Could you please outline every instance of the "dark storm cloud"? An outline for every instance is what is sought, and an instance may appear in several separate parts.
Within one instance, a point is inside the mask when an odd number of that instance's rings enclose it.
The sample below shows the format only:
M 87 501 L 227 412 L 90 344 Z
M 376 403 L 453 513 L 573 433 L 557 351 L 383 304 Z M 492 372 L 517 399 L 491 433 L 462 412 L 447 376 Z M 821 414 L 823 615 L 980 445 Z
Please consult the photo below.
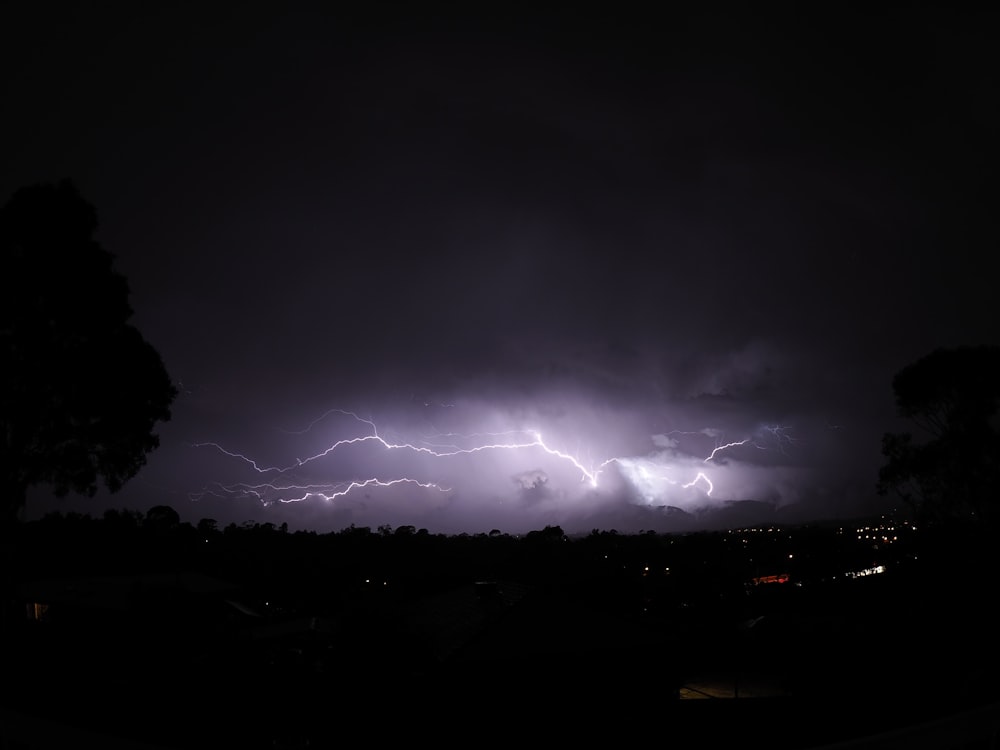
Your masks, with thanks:
M 579 471 L 561 459 L 499 454 L 443 463 L 397 450 L 341 453 L 297 476 L 303 483 L 413 473 L 455 487 L 408 502 L 405 486 L 283 505 L 204 495 L 191 515 L 274 514 L 333 528 L 366 519 L 451 526 L 568 520 L 648 527 L 647 516 L 666 524 L 702 506 L 751 500 L 831 514 L 871 496 L 881 433 L 892 419 L 891 374 L 935 346 L 996 339 L 989 307 L 993 284 L 975 260 L 996 234 L 981 210 L 996 112 L 982 17 L 942 12 L 795 15 L 756 9 L 684 12 L 624 21 L 559 16 L 387 17 L 312 8 L 159 12 L 108 6 L 46 19 L 22 8 L 21 38 L 7 48 L 6 100 L 20 104 L 5 124 L 17 152 L 3 187 L 73 175 L 100 212 L 101 238 L 131 282 L 137 322 L 184 387 L 158 453 L 127 493 L 131 502 L 180 504 L 212 483 L 249 481 L 238 461 L 189 448 L 203 441 L 285 466 L 366 424 L 289 436 L 332 408 L 352 410 L 403 442 L 445 431 L 551 430 L 562 450 L 589 457 L 588 468 L 616 456 L 657 475 L 643 486 L 617 462 L 608 467 L 598 491 L 579 486 Z M 718 485 L 709 502 L 704 481 L 683 489 L 714 447 L 746 439 L 713 465 Z M 795 442 L 775 442 L 777 426 Z

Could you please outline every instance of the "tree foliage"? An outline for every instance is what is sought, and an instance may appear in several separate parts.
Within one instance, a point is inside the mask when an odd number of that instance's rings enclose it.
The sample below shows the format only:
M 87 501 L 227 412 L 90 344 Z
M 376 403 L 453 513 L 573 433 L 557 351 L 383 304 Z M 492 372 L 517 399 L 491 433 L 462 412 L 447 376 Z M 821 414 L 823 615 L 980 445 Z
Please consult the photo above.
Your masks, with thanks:
M 25 187 L 14 193 L 0 211 L 0 435 L 0 520 L 10 521 L 23 506 L 28 487 L 49 483 L 59 496 L 72 491 L 93 496 L 100 481 L 113 493 L 138 472 L 160 441 L 153 430 L 157 422 L 170 420 L 170 407 L 177 394 L 159 354 L 132 324 L 128 280 L 114 269 L 114 257 L 93 238 L 98 225 L 96 211 L 69 181 Z
M 937 350 L 898 372 L 893 383 L 898 414 L 912 422 L 917 432 L 885 433 L 881 450 L 887 460 L 880 471 L 878 489 L 881 494 L 896 492 L 926 519 L 958 518 L 993 524 L 997 522 L 998 492 L 1000 485 L 1000 433 L 998 419 L 1000 403 L 1000 346 L 981 346 Z

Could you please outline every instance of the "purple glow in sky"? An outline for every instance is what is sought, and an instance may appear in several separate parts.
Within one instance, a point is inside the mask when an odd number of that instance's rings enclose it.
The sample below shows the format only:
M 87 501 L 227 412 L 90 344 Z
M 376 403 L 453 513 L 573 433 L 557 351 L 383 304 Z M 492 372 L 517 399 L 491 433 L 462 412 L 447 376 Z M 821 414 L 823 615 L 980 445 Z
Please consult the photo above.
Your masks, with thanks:
M 312 6 L 213 5 L 192 11 L 111 4 L 39 10 L 26 3 L 9 12 L 2 54 L 4 198 L 21 185 L 70 177 L 99 211 L 99 238 L 130 282 L 136 324 L 159 351 L 182 392 L 147 467 L 118 495 L 56 500 L 39 487 L 26 514 L 170 504 L 187 520 L 258 521 L 315 529 L 404 524 L 441 531 L 523 530 L 556 523 L 573 530 L 679 528 L 854 515 L 882 508 L 875 491 L 882 433 L 897 429 L 890 381 L 895 372 L 937 347 L 1000 342 L 994 280 L 982 263 L 997 247 L 993 177 L 997 167 L 996 12 L 935 9 L 798 12 L 735 6 L 630 16 L 477 10 L 455 15 Z
M 408 525 L 448 533 L 496 528 L 517 533 L 556 524 L 575 532 L 604 527 L 623 530 L 695 528 L 720 522 L 712 513 L 756 500 L 783 518 L 801 499 L 802 488 L 824 489 L 823 458 L 836 464 L 837 434 L 834 427 L 798 419 L 804 437 L 791 424 L 752 423 L 730 417 L 728 427 L 697 426 L 694 409 L 642 410 L 621 405 L 611 408 L 575 395 L 569 398 L 550 393 L 540 400 L 543 406 L 458 399 L 444 403 L 412 401 L 377 419 L 334 407 L 299 425 L 247 432 L 226 442 L 192 442 L 190 464 L 204 466 L 204 483 L 188 493 L 191 500 L 213 510 L 223 503 L 255 518 L 278 516 L 303 519 L 308 526 L 335 530 L 350 525 Z

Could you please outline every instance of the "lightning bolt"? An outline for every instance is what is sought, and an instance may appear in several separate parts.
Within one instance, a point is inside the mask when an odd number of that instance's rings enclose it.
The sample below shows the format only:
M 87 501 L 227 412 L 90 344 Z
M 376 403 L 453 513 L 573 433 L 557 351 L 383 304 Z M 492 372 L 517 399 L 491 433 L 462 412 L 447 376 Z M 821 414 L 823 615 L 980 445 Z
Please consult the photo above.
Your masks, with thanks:
M 785 447 L 797 441 L 791 434 L 791 428 L 784 425 L 763 425 L 759 431 L 766 433 L 772 438 L 774 443 L 781 452 L 785 453 Z M 705 459 L 704 464 L 713 461 L 720 452 L 741 446 L 750 445 L 760 450 L 767 450 L 766 440 L 752 436 L 739 440 L 717 445 Z
M 694 479 L 685 484 L 681 485 L 684 488 L 690 488 L 695 486 L 700 481 L 704 481 L 707 486 L 706 496 L 711 496 L 714 489 L 713 483 L 711 481 L 703 472 L 698 472 Z
M 745 439 L 724 444 L 715 447 L 709 456 L 704 459 L 705 464 L 712 461 L 720 451 L 726 450 L 732 448 L 745 445 L 751 442 L 752 438 L 745 438 Z
M 357 421 L 371 425 L 374 429 L 374 424 L 369 420 L 359 417 L 356 413 L 340 409 L 330 409 L 310 422 L 305 428 L 298 430 L 287 430 L 281 429 L 280 431 L 286 434 L 305 434 L 311 431 L 314 426 L 323 421 L 332 414 L 339 414 L 351 417 Z
M 215 482 L 189 495 L 193 501 L 209 496 L 253 499 L 266 506 L 275 503 L 297 503 L 312 499 L 333 501 L 366 488 L 385 488 L 401 485 L 447 493 L 453 490 L 438 483 L 408 476 L 355 478 L 338 482 L 303 484 L 295 482 L 296 474 L 312 464 L 350 446 L 371 444 L 389 452 L 405 452 L 441 460 L 487 452 L 508 451 L 539 451 L 573 467 L 580 474 L 580 482 L 597 489 L 602 475 L 610 465 L 617 464 L 623 471 L 623 476 L 634 483 L 663 482 L 686 489 L 701 488 L 709 498 L 716 487 L 706 471 L 696 471 L 688 481 L 681 481 L 663 472 L 650 473 L 648 465 L 663 466 L 663 459 L 640 459 L 618 456 L 588 465 L 576 455 L 546 442 L 540 430 L 534 429 L 462 433 L 448 432 L 426 435 L 417 442 L 391 440 L 381 434 L 374 420 L 343 409 L 330 409 L 298 430 L 280 430 L 287 435 L 305 435 L 310 433 L 324 420 L 334 415 L 347 417 L 366 428 L 361 433 L 336 440 L 321 450 L 283 465 L 265 463 L 215 442 L 191 443 L 193 448 L 210 448 L 226 456 L 242 462 L 259 475 L 273 475 L 273 480 L 256 483 L 241 482 L 228 484 Z M 714 463 L 722 452 L 747 444 L 764 450 L 764 444 L 754 436 L 714 446 L 701 463 Z M 782 447 L 794 441 L 786 426 L 770 425 L 761 429 Z M 716 430 L 704 430 L 685 434 L 708 436 L 722 434 Z
M 647 464 L 630 459 L 614 459 L 622 465 L 625 472 L 641 495 L 652 504 L 657 496 L 656 488 L 656 482 L 664 482 L 670 485 L 688 489 L 696 487 L 702 482 L 706 488 L 705 493 L 706 497 L 711 497 L 714 490 L 714 485 L 708 476 L 703 472 L 696 472 L 695 476 L 688 482 L 682 483 L 666 473 L 660 471 L 652 472 Z
M 409 478 L 386 480 L 375 478 L 331 484 L 315 484 L 305 485 L 266 483 L 252 485 L 244 483 L 236 483 L 228 485 L 215 484 L 219 491 L 209 488 L 190 495 L 192 500 L 200 500 L 209 495 L 224 498 L 241 497 L 257 499 L 264 507 L 277 503 L 285 504 L 302 502 L 314 498 L 329 501 L 335 500 L 356 490 L 374 486 L 381 487 L 388 487 L 401 484 L 410 484 L 426 489 L 434 489 L 445 493 L 451 490 L 431 482 L 422 482 Z M 286 492 L 291 492 L 293 496 L 281 496 Z M 270 497 L 274 493 L 278 497 Z
M 791 428 L 784 425 L 766 425 L 761 428 L 772 436 L 780 451 L 784 453 L 786 447 L 797 442 L 796 438 L 791 435 Z
M 550 446 L 544 440 L 540 432 L 532 430 L 512 431 L 505 433 L 479 433 L 479 435 L 526 435 L 531 439 L 509 442 L 490 442 L 465 449 L 456 445 L 433 446 L 391 442 L 380 436 L 373 421 L 363 419 L 350 412 L 340 412 L 372 426 L 372 433 L 338 440 L 323 450 L 305 458 L 297 458 L 294 463 L 284 466 L 263 466 L 255 460 L 241 453 L 229 450 L 214 442 L 193 443 L 193 447 L 212 447 L 226 455 L 243 461 L 259 473 L 271 473 L 284 474 L 325 457 L 345 446 L 371 442 L 375 442 L 387 450 L 405 450 L 438 458 L 445 458 L 497 450 L 518 450 L 538 448 L 550 455 L 570 463 L 582 473 L 582 481 L 587 481 L 596 488 L 599 475 L 604 466 L 617 459 L 608 459 L 595 469 L 589 469 L 573 455 Z M 436 485 L 407 480 L 423 486 L 432 486 Z M 307 431 L 324 417 L 320 417 L 311 424 Z M 470 437 L 477 434 L 473 433 L 462 437 Z M 369 479 L 369 484 L 378 482 Z

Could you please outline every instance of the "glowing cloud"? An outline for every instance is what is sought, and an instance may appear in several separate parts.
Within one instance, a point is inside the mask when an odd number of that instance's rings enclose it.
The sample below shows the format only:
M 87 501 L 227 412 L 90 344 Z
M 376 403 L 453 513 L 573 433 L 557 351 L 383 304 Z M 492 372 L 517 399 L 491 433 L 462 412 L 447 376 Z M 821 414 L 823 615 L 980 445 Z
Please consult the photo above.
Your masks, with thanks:
M 723 440 L 724 432 L 715 428 L 624 434 L 636 420 L 593 414 L 594 409 L 502 409 L 449 403 L 447 411 L 427 404 L 417 429 L 404 417 L 402 431 L 381 429 L 374 420 L 343 409 L 330 409 L 299 429 L 280 431 L 284 441 L 274 453 L 287 455 L 303 442 L 313 448 L 283 460 L 252 455 L 215 442 L 193 443 L 192 448 L 215 451 L 236 476 L 211 482 L 189 496 L 195 501 L 211 497 L 252 501 L 265 507 L 314 501 L 339 506 L 362 494 L 366 504 L 404 509 L 410 518 L 451 504 L 465 503 L 468 511 L 502 508 L 509 514 L 544 506 L 555 512 L 570 513 L 612 502 L 625 502 L 645 508 L 672 507 L 695 510 L 746 497 L 742 477 L 752 475 L 749 452 L 786 450 L 795 443 L 789 427 L 768 425 L 738 439 Z M 448 422 L 443 430 L 433 422 Z

